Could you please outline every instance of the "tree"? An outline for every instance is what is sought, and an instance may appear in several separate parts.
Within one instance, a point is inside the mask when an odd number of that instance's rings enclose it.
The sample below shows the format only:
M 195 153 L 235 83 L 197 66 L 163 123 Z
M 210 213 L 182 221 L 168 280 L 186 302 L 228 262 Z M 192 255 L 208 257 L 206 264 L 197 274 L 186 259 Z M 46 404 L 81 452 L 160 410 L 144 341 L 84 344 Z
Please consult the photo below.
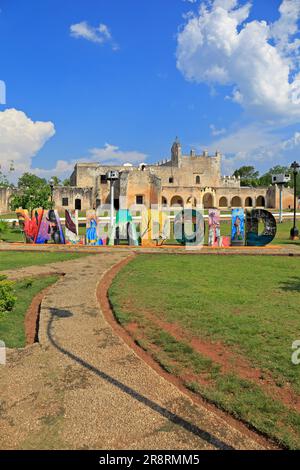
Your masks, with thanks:
M 10 186 L 9 182 L 5 174 L 0 170 L 0 187 L 5 187 L 5 188 Z
M 50 199 L 51 194 L 50 187 L 46 180 L 35 175 L 30 173 L 25 173 L 18 179 L 18 187 L 20 191 L 13 196 L 11 200 L 10 205 L 12 210 L 16 210 L 17 208 L 21 207 L 30 211 L 35 208 L 41 207 L 46 209 L 50 209 L 52 205 Z
M 64 185 L 62 186 L 70 186 L 71 184 L 70 183 L 70 179 L 68 178 L 66 179 L 64 179 L 62 184 Z
M 272 184 L 272 175 L 279 174 L 283 174 L 290 173 L 290 169 L 288 167 L 284 166 L 276 165 L 268 170 L 268 171 L 259 178 L 259 184 L 262 186 L 268 186 Z
M 60 178 L 56 176 L 52 176 L 51 179 L 53 181 L 53 185 L 56 186 L 60 186 L 62 182 Z
M 234 171 L 233 176 L 238 177 L 240 177 L 241 186 L 258 186 L 259 182 L 259 172 L 255 170 L 256 169 L 252 166 L 243 166 L 238 169 Z

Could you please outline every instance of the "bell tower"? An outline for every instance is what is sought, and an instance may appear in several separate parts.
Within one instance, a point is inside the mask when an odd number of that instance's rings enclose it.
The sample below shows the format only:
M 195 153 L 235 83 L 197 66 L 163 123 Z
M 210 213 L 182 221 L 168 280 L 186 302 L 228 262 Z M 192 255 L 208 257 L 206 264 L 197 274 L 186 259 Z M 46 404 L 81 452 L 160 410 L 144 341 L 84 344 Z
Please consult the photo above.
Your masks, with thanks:
M 182 154 L 181 145 L 177 136 L 171 148 L 171 155 L 172 165 L 178 167 L 182 166 L 181 165 L 181 160 Z

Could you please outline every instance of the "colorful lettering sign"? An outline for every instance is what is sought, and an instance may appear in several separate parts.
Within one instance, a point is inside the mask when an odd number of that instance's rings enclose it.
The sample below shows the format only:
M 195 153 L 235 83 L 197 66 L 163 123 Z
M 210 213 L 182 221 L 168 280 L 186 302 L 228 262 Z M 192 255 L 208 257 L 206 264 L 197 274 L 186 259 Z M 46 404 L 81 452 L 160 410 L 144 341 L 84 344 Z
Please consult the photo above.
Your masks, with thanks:
M 39 227 L 43 216 L 43 209 L 36 209 L 32 211 L 31 217 L 30 217 L 27 209 L 20 209 L 22 208 L 16 210 L 16 214 L 18 218 L 20 227 L 23 232 L 25 237 L 26 243 L 35 243 L 37 238 L 38 234 Z
M 203 246 L 204 242 L 205 228 L 204 218 L 202 213 L 198 210 L 194 209 L 185 209 L 177 213 L 175 217 L 174 224 L 174 237 L 178 243 L 188 246 Z
M 81 243 L 81 237 L 79 236 L 78 221 L 78 210 L 71 210 L 67 209 L 66 211 L 65 209 L 65 234 L 66 244 L 77 244 Z
M 262 209 L 254 209 L 246 213 L 246 229 L 247 233 L 246 238 L 246 246 L 265 246 L 270 243 L 271 243 L 275 236 L 276 235 L 277 227 L 276 221 L 273 214 L 266 210 Z M 263 225 L 263 229 L 261 233 L 259 233 L 259 225 L 260 221 Z
M 62 227 L 58 213 L 56 210 L 51 209 L 49 210 L 44 210 L 42 218 L 39 227 L 38 234 L 36 238 L 35 243 L 40 244 L 48 243 L 63 244 L 65 243 L 65 239 Z
M 231 245 L 234 246 L 243 246 L 245 243 L 245 219 L 244 210 L 241 208 L 234 208 L 236 209 L 232 209 L 232 218 L 231 239 Z
M 220 211 L 216 209 L 209 209 L 208 216 L 208 223 L 209 227 L 208 236 L 208 245 L 211 246 L 222 246 L 221 232 L 220 227 Z

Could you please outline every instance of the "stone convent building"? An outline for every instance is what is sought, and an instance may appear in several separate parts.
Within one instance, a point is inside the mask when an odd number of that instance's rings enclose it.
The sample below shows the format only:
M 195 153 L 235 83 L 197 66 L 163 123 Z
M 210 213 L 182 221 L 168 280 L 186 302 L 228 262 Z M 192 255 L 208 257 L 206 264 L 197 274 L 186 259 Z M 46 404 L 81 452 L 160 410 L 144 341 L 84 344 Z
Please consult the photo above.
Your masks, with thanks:
M 241 187 L 239 179 L 229 176 L 221 176 L 221 155 L 218 151 L 214 156 L 209 156 L 207 152 L 197 156 L 193 150 L 187 155 L 183 155 L 180 142 L 176 139 L 171 148 L 171 158 L 154 164 L 141 163 L 138 167 L 127 163 L 122 166 L 104 166 L 97 163 L 77 163 L 70 179 L 71 187 L 55 188 L 54 197 L 57 208 L 76 208 L 82 210 L 96 208 L 101 204 L 110 203 L 110 184 L 106 179 L 106 173 L 110 170 L 118 170 L 120 176 L 115 187 L 115 208 L 119 208 L 119 200 L 121 196 L 125 197 L 128 207 L 135 204 L 143 204 L 147 207 L 156 204 L 163 206 L 180 205 L 190 207 L 199 205 L 205 208 L 217 207 L 224 210 L 234 207 L 255 207 L 278 208 L 279 204 L 279 189 L 273 186 L 261 188 Z M 283 202 L 285 208 L 293 207 L 293 194 L 291 190 L 285 188 Z
M 141 163 L 138 167 L 128 163 L 121 166 L 107 166 L 96 163 L 77 163 L 70 178 L 71 187 L 55 187 L 53 195 L 56 209 L 61 210 L 68 208 L 82 210 L 95 209 L 101 205 L 110 203 L 110 184 L 105 177 L 109 170 L 119 170 L 119 179 L 115 185 L 115 208 L 118 209 L 121 196 L 125 198 L 127 206 L 143 204 L 150 209 L 151 203 L 161 206 L 170 206 L 179 205 L 187 207 L 201 206 L 205 208 L 217 207 L 224 210 L 236 207 L 250 208 L 254 207 L 279 208 L 279 189 L 275 186 L 255 188 L 240 186 L 240 180 L 231 176 L 221 176 L 221 155 L 218 151 L 214 156 L 209 156 L 207 152 L 197 156 L 193 150 L 188 155 L 183 155 L 180 142 L 176 139 L 171 148 L 171 158 L 154 164 Z M 283 208 L 293 207 L 293 192 L 288 188 L 283 191 Z M 0 189 L 0 211 L 8 210 L 10 193 Z

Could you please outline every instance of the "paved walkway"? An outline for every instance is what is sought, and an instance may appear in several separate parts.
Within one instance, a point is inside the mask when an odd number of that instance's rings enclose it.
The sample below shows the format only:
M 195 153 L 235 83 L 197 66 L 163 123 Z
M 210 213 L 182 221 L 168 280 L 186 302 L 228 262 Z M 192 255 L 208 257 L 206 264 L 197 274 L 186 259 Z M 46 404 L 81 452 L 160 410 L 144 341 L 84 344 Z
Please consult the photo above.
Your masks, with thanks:
M 96 296 L 96 288 L 99 280 L 113 265 L 127 257 L 128 253 L 113 252 L 56 264 L 66 273 L 50 290 L 42 302 L 39 333 L 40 342 L 21 350 L 10 350 L 7 355 L 8 364 L 0 367 L 0 449 L 224 449 L 228 448 L 245 449 L 262 448 L 249 435 L 236 429 L 224 421 L 220 416 L 200 405 L 196 405 L 173 385 L 161 377 L 137 356 L 113 331 L 102 315 Z M 22 270 L 22 276 L 45 271 L 56 270 L 55 265 L 42 267 L 27 268 Z

